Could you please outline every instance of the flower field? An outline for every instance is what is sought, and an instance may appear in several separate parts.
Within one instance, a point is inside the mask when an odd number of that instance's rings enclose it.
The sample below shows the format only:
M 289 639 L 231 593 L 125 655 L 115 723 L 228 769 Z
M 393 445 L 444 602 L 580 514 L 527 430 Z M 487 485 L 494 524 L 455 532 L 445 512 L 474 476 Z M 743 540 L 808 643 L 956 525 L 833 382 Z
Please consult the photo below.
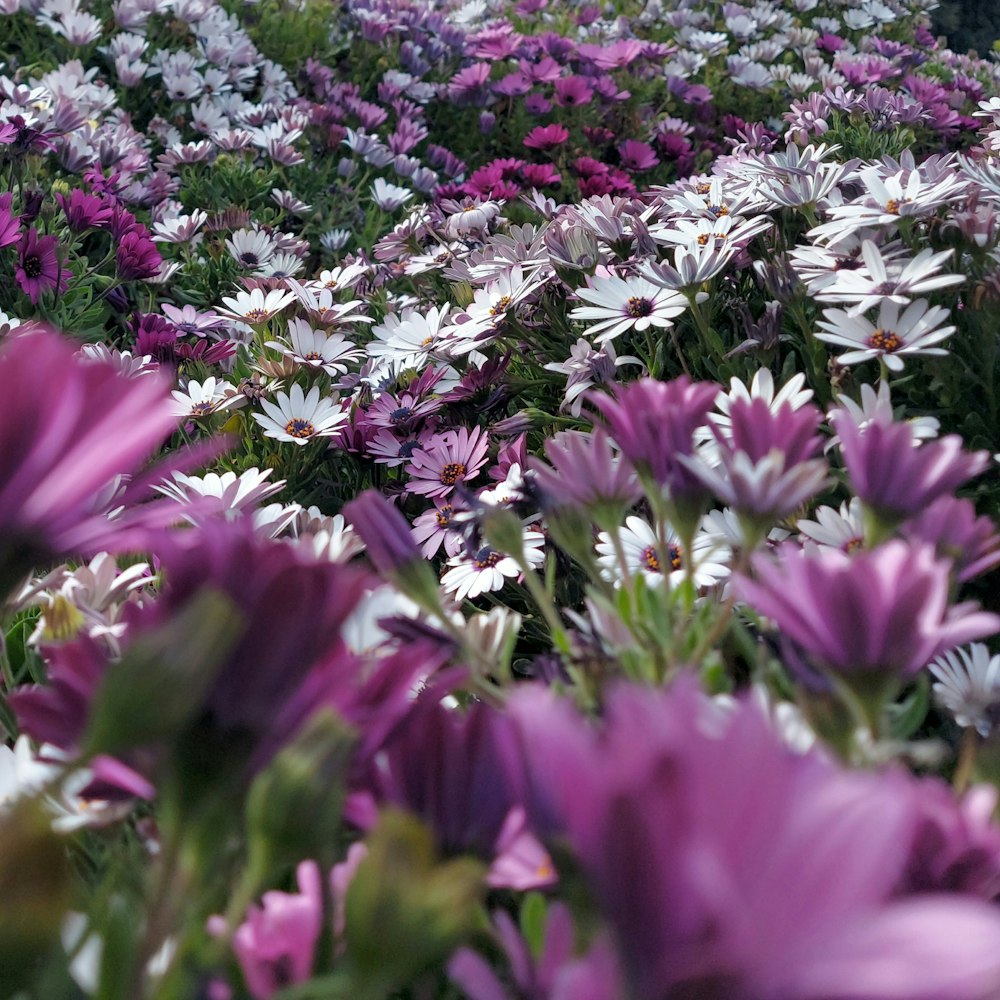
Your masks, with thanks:
M 0 998 L 44 1000 L 996 1000 L 1000 990 L 1000 61 L 956 53 L 929 28 L 933 0 L 257 0 L 0 0 Z

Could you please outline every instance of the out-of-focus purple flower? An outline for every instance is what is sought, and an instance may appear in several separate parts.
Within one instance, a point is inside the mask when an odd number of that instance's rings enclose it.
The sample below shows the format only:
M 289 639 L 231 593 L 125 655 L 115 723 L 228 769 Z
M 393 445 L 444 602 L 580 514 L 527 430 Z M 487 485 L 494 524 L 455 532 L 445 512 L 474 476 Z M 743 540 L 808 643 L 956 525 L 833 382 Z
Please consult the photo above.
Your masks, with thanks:
M 27 572 L 33 564 L 104 541 L 114 547 L 115 535 L 124 545 L 136 540 L 126 536 L 127 521 L 109 522 L 105 516 L 110 496 L 107 489 L 116 476 L 131 475 L 177 425 L 171 411 L 169 386 L 154 375 L 135 380 L 120 376 L 112 365 L 79 360 L 72 346 L 53 332 L 40 331 L 9 338 L 0 350 L 0 534 L 0 593 L 12 575 Z
M 493 918 L 496 937 L 505 954 L 519 995 L 534 1000 L 618 1000 L 622 995 L 620 977 L 614 953 L 608 941 L 602 938 L 595 941 L 586 955 L 576 956 L 574 952 L 575 931 L 569 910 L 562 903 L 554 903 L 548 911 L 541 948 L 536 958 L 506 911 L 497 911 Z M 464 947 L 452 957 L 448 967 L 449 976 L 471 1000 L 507 1000 L 509 995 L 491 965 L 476 952 Z
M 879 674 L 899 678 L 911 676 L 938 655 L 962 643 L 1000 631 L 1000 617 L 977 609 L 974 604 L 949 605 L 950 563 L 937 559 L 930 545 L 895 540 L 868 551 L 858 551 L 853 555 L 830 549 L 801 550 L 788 544 L 779 548 L 777 560 L 759 554 L 753 561 L 755 578 L 735 577 L 736 592 L 757 610 L 774 621 L 779 629 L 819 666 L 840 675 Z
M 554 81 L 555 101 L 560 107 L 575 107 L 588 104 L 592 100 L 594 91 L 585 78 L 578 76 L 567 76 Z
M 545 151 L 554 149 L 566 142 L 569 137 L 569 131 L 557 122 L 546 126 L 538 126 L 531 130 L 522 142 L 525 147 Z
M 572 431 L 561 432 L 545 442 L 545 453 L 552 467 L 534 459 L 528 461 L 538 484 L 554 505 L 577 504 L 584 507 L 610 507 L 616 510 L 632 506 L 640 497 L 641 491 L 632 468 L 613 451 L 607 433 L 598 427 L 591 433 Z
M 629 171 L 640 172 L 650 169 L 658 164 L 659 160 L 650 144 L 636 140 L 630 139 L 624 141 L 618 146 L 618 150 L 622 167 Z
M 614 397 L 596 393 L 591 398 L 605 418 L 613 438 L 623 454 L 641 474 L 650 475 L 659 486 L 668 488 L 672 496 L 679 501 L 693 499 L 699 502 L 707 491 L 699 478 L 682 461 L 682 456 L 690 456 L 694 449 L 694 431 L 705 424 L 720 389 L 713 383 L 692 383 L 684 376 L 668 382 L 645 378 L 617 388 Z
M 914 540 L 929 542 L 934 545 L 939 557 L 953 560 L 953 570 L 959 583 L 965 582 L 997 566 L 1000 562 L 1000 535 L 994 522 L 988 516 L 977 516 L 973 502 L 946 495 L 940 497 L 900 527 L 903 535 Z
M 635 1000 L 689 997 L 722 1000 L 984 1000 L 1000 986 L 1000 914 L 982 900 L 948 894 L 895 897 L 920 820 L 911 797 L 899 793 L 902 775 L 843 772 L 823 756 L 790 752 L 759 705 L 747 701 L 726 712 L 701 694 L 694 681 L 682 677 L 666 694 L 623 685 L 609 693 L 603 727 L 598 732 L 568 704 L 537 688 L 521 689 L 509 706 L 524 736 L 531 784 L 530 809 L 554 834 L 565 833 L 614 935 Z
M 737 399 L 730 405 L 728 429 L 712 424 L 722 468 L 711 468 L 702 460 L 684 459 L 685 463 L 719 499 L 742 515 L 768 524 L 792 512 L 821 488 L 827 475 L 826 461 L 815 458 L 822 444 L 817 433 L 821 412 L 809 403 L 796 407 L 787 401 L 774 410 L 765 398 Z
M 367 490 L 344 506 L 344 516 L 355 529 L 365 544 L 368 557 L 380 573 L 390 575 L 406 569 L 410 564 L 424 560 L 413 539 L 410 527 L 403 515 L 378 490 Z
M 251 906 L 245 921 L 235 932 L 232 945 L 253 1000 L 267 1000 L 285 987 L 305 981 L 311 977 L 315 950 L 323 923 L 323 894 L 320 868 L 314 861 L 303 861 L 297 868 L 299 893 L 267 892 L 262 899 L 262 906 Z
M 18 242 L 20 235 L 20 217 L 11 213 L 12 193 L 0 194 L 0 249 Z
M 42 293 L 57 288 L 59 292 L 65 290 L 69 277 L 69 272 L 62 267 L 57 254 L 58 240 L 57 236 L 40 236 L 35 229 L 29 228 L 22 234 L 18 247 L 18 264 L 14 274 L 21 289 L 29 298 L 36 305 Z
M 966 452 L 958 434 L 916 445 L 912 427 L 908 423 L 877 419 L 871 420 L 861 429 L 846 411 L 835 411 L 832 415 L 840 441 L 840 447 L 853 489 L 862 502 L 879 517 L 892 524 L 917 514 L 939 497 L 950 493 L 969 479 L 981 473 L 990 461 L 987 451 Z
M 116 271 L 119 278 L 124 281 L 153 278 L 157 275 L 163 262 L 161 254 L 144 227 L 137 226 L 122 236 L 116 247 Z

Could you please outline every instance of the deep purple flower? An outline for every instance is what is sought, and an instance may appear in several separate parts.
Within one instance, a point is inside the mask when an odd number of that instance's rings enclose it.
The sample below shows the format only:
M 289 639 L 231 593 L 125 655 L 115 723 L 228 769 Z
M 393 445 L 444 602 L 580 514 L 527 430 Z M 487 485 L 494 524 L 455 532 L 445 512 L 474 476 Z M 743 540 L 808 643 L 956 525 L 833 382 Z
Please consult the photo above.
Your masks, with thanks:
M 567 703 L 534 686 L 515 693 L 509 706 L 523 733 L 529 767 L 531 811 L 555 834 L 564 833 L 612 930 L 634 1000 L 904 1000 L 984 1000 L 1000 985 L 1000 913 L 982 900 L 947 894 L 895 897 L 920 820 L 910 796 L 900 793 L 901 775 L 842 771 L 818 754 L 796 755 L 784 746 L 764 712 L 751 701 L 725 710 L 702 695 L 693 680 L 682 677 L 668 693 L 623 686 L 610 692 L 599 732 Z
M 988 516 L 977 516 L 974 505 L 968 500 L 946 495 L 940 497 L 900 528 L 905 537 L 933 544 L 939 557 L 953 560 L 953 571 L 958 582 L 965 582 L 996 567 L 1000 562 L 1000 535 L 994 522 Z
M 840 447 L 851 484 L 858 497 L 881 518 L 892 524 L 917 514 L 939 497 L 951 493 L 966 481 L 982 472 L 990 462 L 986 451 L 972 453 L 964 451 L 962 438 L 954 434 L 916 446 L 912 428 L 908 423 L 875 418 L 861 428 L 846 411 L 835 411 L 832 415 L 840 442 Z
M 794 642 L 816 665 L 839 675 L 877 674 L 898 678 L 910 677 L 938 655 L 968 641 L 1000 631 L 1000 617 L 978 610 L 971 604 L 949 606 L 950 563 L 937 559 L 931 546 L 894 540 L 871 550 L 849 554 L 830 549 L 802 550 L 788 544 L 779 548 L 777 560 L 761 554 L 753 559 L 755 578 L 735 577 L 736 592 L 759 612 L 773 620 L 783 635 Z
M 635 172 L 640 172 L 650 169 L 658 164 L 659 160 L 652 148 L 649 144 L 636 140 L 629 139 L 620 144 L 618 148 L 621 164 L 625 169 Z
M 668 382 L 647 378 L 617 387 L 614 397 L 596 393 L 590 397 L 604 416 L 612 436 L 623 454 L 641 474 L 649 474 L 658 485 L 667 487 L 675 499 L 701 499 L 706 493 L 705 487 L 680 459 L 694 452 L 694 431 L 705 424 L 720 388 L 713 383 L 692 383 L 684 376 Z
M 57 256 L 58 238 L 54 236 L 40 236 L 34 228 L 29 228 L 22 235 L 18 248 L 18 265 L 15 272 L 16 279 L 21 289 L 35 305 L 43 292 L 56 288 L 61 292 L 65 290 L 69 277 L 69 272 L 61 266 Z
M 400 512 L 378 490 L 367 490 L 344 506 L 344 516 L 355 529 L 365 544 L 368 557 L 379 572 L 388 575 L 404 570 L 412 563 L 423 562 L 423 557 L 412 538 L 410 526 Z
M 178 422 L 171 412 L 170 387 L 154 375 L 132 380 L 119 375 L 111 364 L 82 362 L 70 344 L 50 331 L 11 337 L 0 350 L 0 533 L 0 579 L 7 583 L 7 571 L 26 572 L 33 564 L 101 542 L 112 546 L 116 539 L 128 545 L 128 520 L 111 523 L 105 517 L 114 477 L 134 474 L 149 454 L 162 443 Z
M 124 281 L 153 278 L 157 275 L 163 262 L 161 254 L 144 227 L 138 226 L 122 236 L 116 245 L 116 269 L 118 277 Z
M 20 233 L 20 217 L 12 213 L 10 208 L 13 196 L 9 193 L 0 194 L 0 249 L 12 245 L 18 241 Z
M 69 228 L 75 232 L 82 232 L 93 227 L 102 227 L 110 221 L 113 206 L 106 200 L 78 189 L 73 189 L 69 198 L 57 193 L 56 198 L 64 212 Z

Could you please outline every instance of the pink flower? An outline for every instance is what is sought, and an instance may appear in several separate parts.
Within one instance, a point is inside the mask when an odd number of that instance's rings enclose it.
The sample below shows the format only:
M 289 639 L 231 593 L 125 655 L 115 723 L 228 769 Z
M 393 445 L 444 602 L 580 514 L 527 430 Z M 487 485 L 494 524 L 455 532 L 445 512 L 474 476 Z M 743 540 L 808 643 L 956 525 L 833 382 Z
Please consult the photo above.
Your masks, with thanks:
M 300 893 L 269 892 L 264 894 L 262 907 L 252 906 L 244 923 L 235 931 L 233 947 L 253 1000 L 266 1000 L 285 987 L 305 981 L 311 977 L 315 948 L 323 922 L 323 901 L 320 868 L 314 861 L 304 861 L 296 868 Z
M 618 146 L 621 164 L 625 169 L 636 172 L 650 169 L 658 164 L 659 160 L 651 146 L 644 142 L 629 139 L 625 141 Z
M 523 141 L 525 147 L 546 151 L 554 149 L 563 144 L 569 138 L 569 131 L 560 124 L 556 123 L 545 126 L 537 126 L 529 133 Z
M 586 105 L 590 102 L 593 96 L 593 90 L 585 79 L 579 76 L 570 76 L 556 80 L 554 84 L 556 103 L 562 107 L 574 107 Z
M 19 286 L 30 299 L 36 305 L 42 293 L 57 287 L 61 293 L 68 283 L 69 272 L 62 268 L 57 256 L 58 239 L 54 236 L 39 236 L 35 229 L 30 228 L 22 235 L 18 248 L 19 257 L 15 275 Z
M 477 426 L 471 432 L 464 428 L 444 433 L 423 451 L 415 453 L 406 470 L 412 478 L 407 487 L 408 491 L 432 497 L 443 497 L 452 493 L 456 486 L 474 479 L 486 461 L 488 442 L 486 434 Z

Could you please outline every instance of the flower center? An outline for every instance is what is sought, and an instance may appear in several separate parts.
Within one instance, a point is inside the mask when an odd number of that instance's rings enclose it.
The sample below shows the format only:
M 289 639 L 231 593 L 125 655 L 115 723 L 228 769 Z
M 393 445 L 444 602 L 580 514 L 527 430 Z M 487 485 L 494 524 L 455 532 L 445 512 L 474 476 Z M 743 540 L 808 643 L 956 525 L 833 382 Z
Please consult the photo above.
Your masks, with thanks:
M 190 413 L 191 416 L 202 416 L 209 415 L 215 411 L 214 403 L 203 401 L 192 405 Z
M 239 255 L 239 261 L 244 268 L 255 268 L 260 266 L 260 259 L 254 252 L 245 251 Z
M 497 551 L 488 547 L 479 550 L 473 561 L 475 567 L 481 570 L 495 567 L 504 556 Z
M 446 528 L 450 525 L 453 512 L 453 505 L 447 504 L 437 510 L 435 517 L 436 523 L 439 528 Z
M 631 297 L 627 300 L 625 313 L 632 318 L 639 318 L 649 316 L 653 311 L 653 302 L 647 298 L 643 297 Z
M 309 421 L 302 418 L 294 418 L 286 424 L 285 432 L 290 436 L 299 439 L 304 439 L 313 436 L 316 432 L 314 425 Z
M 505 312 L 511 303 L 511 297 L 507 295 L 500 297 L 490 310 L 490 315 L 497 316 Z
M 35 255 L 25 256 L 22 267 L 26 276 L 32 279 L 39 277 L 42 273 L 43 268 L 39 257 Z
M 445 465 L 441 470 L 439 477 L 441 483 L 448 486 L 454 486 L 466 473 L 466 466 L 461 463 L 453 462 Z
M 642 563 L 647 569 L 653 572 L 660 572 L 661 564 L 655 546 L 650 545 L 644 549 L 641 556 Z M 681 568 L 682 562 L 681 547 L 674 543 L 668 543 L 667 548 L 667 554 L 669 559 L 671 572 Z
M 887 352 L 894 352 L 903 346 L 903 340 L 894 332 L 890 330 L 878 329 L 867 339 L 868 346 L 876 350 Z
M 885 211 L 890 214 L 897 215 L 899 214 L 900 206 L 900 201 L 896 199 L 889 199 L 885 206 Z
M 410 419 L 413 413 L 412 409 L 410 407 L 402 406 L 389 413 L 389 420 L 394 424 L 406 422 Z
M 265 309 L 257 308 L 253 308 L 245 311 L 244 318 L 251 323 L 260 323 L 266 321 L 268 317 L 268 311 Z

